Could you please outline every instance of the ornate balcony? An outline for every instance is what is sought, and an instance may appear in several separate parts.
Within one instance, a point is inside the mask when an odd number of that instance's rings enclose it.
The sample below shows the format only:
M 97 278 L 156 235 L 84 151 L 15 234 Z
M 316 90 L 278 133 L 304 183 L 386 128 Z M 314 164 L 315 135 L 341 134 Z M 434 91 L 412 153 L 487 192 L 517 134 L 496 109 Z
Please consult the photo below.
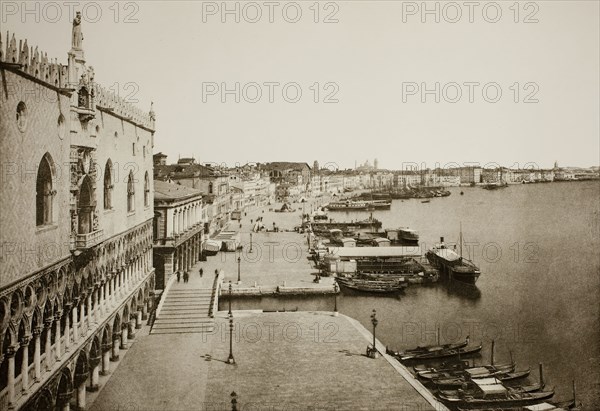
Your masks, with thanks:
M 77 234 L 75 241 L 75 248 L 80 249 L 86 249 L 94 246 L 100 243 L 103 239 L 103 230 L 99 229 L 101 230 L 96 230 L 90 233 L 84 234 Z

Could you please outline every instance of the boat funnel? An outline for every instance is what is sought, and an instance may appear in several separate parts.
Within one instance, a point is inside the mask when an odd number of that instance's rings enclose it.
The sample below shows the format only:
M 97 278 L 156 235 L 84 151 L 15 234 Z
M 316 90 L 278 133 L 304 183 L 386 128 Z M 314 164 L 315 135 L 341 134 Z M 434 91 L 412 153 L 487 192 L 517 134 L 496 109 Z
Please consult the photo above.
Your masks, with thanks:
M 444 237 L 440 237 L 440 243 L 444 243 Z

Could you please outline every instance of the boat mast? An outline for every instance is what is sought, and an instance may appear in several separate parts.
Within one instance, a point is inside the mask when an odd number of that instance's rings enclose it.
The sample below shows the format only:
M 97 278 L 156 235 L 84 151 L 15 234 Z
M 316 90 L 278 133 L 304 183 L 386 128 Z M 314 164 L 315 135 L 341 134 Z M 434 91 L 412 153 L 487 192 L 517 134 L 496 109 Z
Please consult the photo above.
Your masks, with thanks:
M 463 247 L 462 241 L 463 243 L 462 238 L 462 222 L 460 222 L 460 239 L 459 237 L 460 245 L 460 257 L 462 260 L 462 245 Z

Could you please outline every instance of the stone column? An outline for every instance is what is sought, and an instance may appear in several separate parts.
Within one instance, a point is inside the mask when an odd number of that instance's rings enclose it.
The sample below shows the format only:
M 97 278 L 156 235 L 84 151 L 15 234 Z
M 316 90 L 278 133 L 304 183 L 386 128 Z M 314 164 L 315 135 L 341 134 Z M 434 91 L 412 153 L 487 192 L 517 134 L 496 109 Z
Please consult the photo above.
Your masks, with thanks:
M 142 306 L 142 320 L 144 320 L 144 321 L 148 319 L 148 307 L 147 299 Z
M 104 282 L 100 282 L 98 286 L 98 298 L 97 307 L 99 315 L 99 318 L 103 318 L 102 317 L 104 313 L 104 304 L 105 300 L 104 295 Z
M 114 274 L 108 278 L 107 283 L 107 288 L 108 304 L 109 308 L 114 306 L 115 299 L 114 292 Z
M 4 361 L 8 361 L 8 380 L 7 384 L 8 394 L 8 404 L 9 408 L 14 407 L 15 397 L 14 377 L 15 371 L 15 356 L 16 352 L 15 347 L 8 347 L 6 352 Z
M 64 342 L 65 348 L 65 352 L 68 352 L 70 347 L 70 339 L 71 341 L 70 334 L 69 315 L 71 308 L 71 303 L 66 303 L 63 309 L 63 313 L 62 315 L 66 317 L 65 324 L 65 331 L 64 329 L 65 338 Z
M 138 310 L 136 313 L 136 323 L 135 328 L 137 329 L 141 329 L 142 327 L 142 313 L 143 305 L 138 305 Z
M 122 328 L 121 335 L 121 344 L 119 348 L 122 349 L 127 349 L 128 337 L 128 323 L 124 323 Z
M 41 343 L 40 339 L 41 337 L 42 327 L 36 327 L 33 331 L 35 348 L 34 353 L 34 362 L 35 382 L 39 382 L 41 375 Z
M 29 365 L 29 357 L 28 346 L 30 342 L 31 338 L 30 336 L 25 336 L 20 343 L 20 349 L 23 350 L 22 360 L 21 367 L 22 389 L 22 393 L 25 394 L 27 393 L 29 386 L 29 371 L 28 373 Z
M 119 360 L 119 347 L 121 339 L 121 333 L 114 333 L 113 336 L 112 351 L 110 360 L 114 362 Z
M 114 305 L 118 305 L 119 297 L 120 293 L 119 282 L 119 274 L 117 270 L 113 278 L 112 289 L 112 293 L 113 301 Z
M 102 368 L 100 374 L 103 375 L 108 375 L 110 372 L 110 357 L 111 345 L 108 341 L 107 343 L 103 344 L 101 348 L 102 350 Z
M 95 322 L 94 310 L 92 307 L 92 293 L 94 292 L 93 287 L 89 287 L 88 290 L 87 297 L 88 317 L 88 329 L 90 329 L 92 325 L 93 322 Z
M 131 320 L 131 317 L 128 323 L 127 322 L 128 328 L 128 338 L 130 339 L 134 339 L 136 335 L 135 332 L 135 320 Z M 133 315 L 135 315 L 134 313 Z
M 85 336 L 85 325 L 84 321 L 85 315 L 85 305 L 86 299 L 85 295 L 81 295 L 80 305 L 80 309 L 79 322 L 80 320 L 79 335 L 81 336 Z
M 46 319 L 44 325 L 45 323 L 46 333 L 45 349 L 46 359 L 46 369 L 48 372 L 51 368 L 53 363 L 51 355 L 51 332 L 52 322 L 54 322 L 50 319 Z
M 109 306 L 108 301 L 108 295 L 109 297 L 108 290 L 109 286 L 108 285 L 108 279 L 102 282 L 102 302 L 103 312 L 109 313 L 108 306 Z
M 75 307 L 72 309 L 72 313 L 73 333 L 73 340 L 75 344 L 77 343 L 79 338 L 78 327 L 77 323 L 78 321 L 78 307 L 76 306 L 79 300 L 75 300 L 78 301 L 73 303 Z
M 118 300 L 117 299 L 117 304 L 118 306 L 118 301 L 123 297 L 124 293 L 123 274 L 123 269 L 121 268 L 118 273 L 115 286 L 117 291 Z
M 102 357 L 99 354 L 98 357 L 94 357 L 90 358 L 89 363 L 91 368 L 90 377 L 90 384 L 87 388 L 88 391 L 93 392 L 98 391 L 99 385 L 98 386 L 99 380 L 99 374 L 100 362 Z
M 86 391 L 85 380 L 78 386 L 77 391 L 77 406 L 78 410 L 85 410 L 86 406 Z
M 61 350 L 60 333 L 60 320 L 62 316 L 62 311 L 57 311 L 54 318 L 55 318 L 56 335 L 55 348 L 55 357 L 57 361 L 61 358 L 62 354 Z
M 69 411 L 70 409 L 70 402 L 72 394 L 72 391 L 70 391 L 66 393 L 58 393 L 56 401 L 58 407 L 59 407 L 60 411 Z

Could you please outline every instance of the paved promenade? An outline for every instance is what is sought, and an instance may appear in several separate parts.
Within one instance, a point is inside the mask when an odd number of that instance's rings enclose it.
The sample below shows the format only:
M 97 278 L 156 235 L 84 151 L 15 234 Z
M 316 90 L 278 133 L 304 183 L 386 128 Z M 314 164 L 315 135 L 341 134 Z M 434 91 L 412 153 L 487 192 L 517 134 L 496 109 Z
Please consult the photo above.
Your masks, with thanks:
M 208 316 L 210 291 L 215 279 L 215 269 L 223 272 L 226 288 L 230 279 L 236 288 L 271 287 L 318 287 L 332 289 L 332 279 L 325 277 L 320 285 L 312 281 L 316 271 L 306 258 L 306 239 L 301 233 L 281 232 L 253 233 L 253 254 L 263 250 L 260 258 L 245 262 L 249 255 L 242 253 L 241 284 L 237 284 L 237 253 L 221 253 L 195 265 L 191 271 L 188 283 L 172 281 L 167 288 L 152 333 L 145 326 L 89 408 L 96 410 L 231 410 L 231 392 L 237 392 L 238 410 L 394 410 L 405 411 L 434 410 L 435 399 L 396 360 L 384 354 L 378 360 L 366 357 L 365 352 L 372 339 L 371 333 L 353 319 L 328 312 L 306 312 L 264 313 L 260 311 L 234 311 L 233 352 L 236 364 L 226 364 L 229 353 L 229 325 L 226 311 L 217 312 L 214 319 Z M 275 213 L 259 209 L 242 218 L 242 240 L 248 247 L 250 220 L 262 215 L 266 227 L 274 221 L 280 229 L 291 228 L 294 220 L 300 221 L 299 213 Z M 294 243 L 302 249 L 301 259 L 282 252 L 284 245 Z M 377 341 L 379 352 L 385 354 L 385 348 Z M 446 410 L 443 406 L 436 404 L 436 410 Z M 202 266 L 204 274 L 201 278 L 198 271 Z
M 236 361 L 236 365 L 226 364 L 229 352 L 229 333 L 226 312 L 219 312 L 215 320 L 215 330 L 209 333 L 145 335 L 132 346 L 120 365 L 92 405 L 91 410 L 231 410 L 231 391 L 238 394 L 238 410 L 430 410 L 434 409 L 397 370 L 386 355 L 373 360 L 364 355 L 371 335 L 356 322 L 342 315 L 335 317 L 325 312 L 264 313 L 249 311 L 234 311 L 233 353 Z
M 318 271 L 307 257 L 309 256 L 306 235 L 291 231 L 293 227 L 301 223 L 302 205 L 297 203 L 292 206 L 300 208 L 294 212 L 276 213 L 268 208 L 280 209 L 281 204 L 276 204 L 259 208 L 247 213 L 242 219 L 240 228 L 240 222 L 234 221 L 230 222 L 225 230 L 240 231 L 243 248 L 242 252 L 220 252 L 215 256 L 208 257 L 207 261 L 201 264 L 204 268 L 204 273 L 214 274 L 215 269 L 223 270 L 225 286 L 232 280 L 234 293 L 259 291 L 263 293 L 273 293 L 276 289 L 293 288 L 328 293 L 333 291 L 333 277 L 323 277 L 319 284 L 313 282 L 315 276 Z M 252 224 L 250 220 L 255 222 L 258 217 L 262 217 L 266 228 L 273 231 L 273 223 L 279 228 L 280 232 L 266 231 L 252 233 L 252 252 L 250 252 L 250 235 Z M 240 273 L 241 283 L 237 285 L 238 275 L 238 257 L 240 257 Z M 305 208 L 306 212 L 310 212 L 310 204 L 306 204 Z

